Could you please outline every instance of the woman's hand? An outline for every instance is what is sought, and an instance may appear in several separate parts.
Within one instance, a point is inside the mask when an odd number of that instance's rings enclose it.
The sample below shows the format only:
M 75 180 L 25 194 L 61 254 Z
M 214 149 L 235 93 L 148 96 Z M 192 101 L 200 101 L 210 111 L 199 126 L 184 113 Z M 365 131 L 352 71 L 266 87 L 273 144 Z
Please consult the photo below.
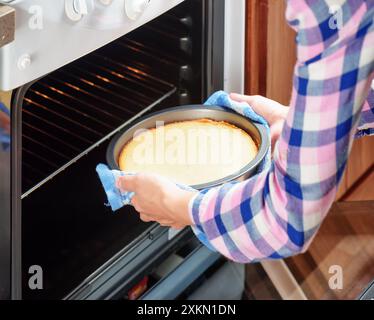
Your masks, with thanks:
M 230 96 L 231 99 L 238 102 L 247 102 L 253 109 L 256 113 L 260 115 L 267 120 L 270 126 L 272 149 L 273 149 L 275 144 L 279 137 L 283 128 L 283 125 L 288 113 L 289 108 L 273 100 L 257 95 L 253 96 L 249 96 L 232 93 Z
M 155 221 L 164 226 L 169 226 L 178 229 L 183 228 L 192 224 L 189 214 L 188 209 L 189 202 L 195 194 L 195 192 L 187 191 L 181 189 L 172 182 L 162 176 L 151 174 L 141 173 L 133 176 L 120 177 L 117 181 L 117 187 L 124 191 L 136 192 L 132 202 L 133 206 L 140 214 L 140 218 L 145 222 Z

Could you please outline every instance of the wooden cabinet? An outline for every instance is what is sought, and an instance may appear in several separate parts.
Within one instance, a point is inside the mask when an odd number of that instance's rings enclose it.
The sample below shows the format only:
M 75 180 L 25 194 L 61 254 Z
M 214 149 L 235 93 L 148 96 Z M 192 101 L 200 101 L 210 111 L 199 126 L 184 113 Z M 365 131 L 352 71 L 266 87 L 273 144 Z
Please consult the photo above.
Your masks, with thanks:
M 247 21 L 246 44 L 246 79 L 245 86 L 247 94 L 257 94 L 264 95 L 281 103 L 287 105 L 290 101 L 294 66 L 296 59 L 296 54 L 295 33 L 287 24 L 285 17 L 286 1 L 276 0 L 247 0 L 246 17 Z M 364 176 L 368 176 L 370 172 L 374 170 L 374 137 L 369 137 L 355 141 L 345 173 L 338 194 L 338 199 L 343 199 L 357 187 Z
M 287 24 L 285 17 L 286 1 L 262 0 L 247 0 L 247 7 L 246 60 L 246 78 L 245 85 L 247 94 L 259 94 L 275 100 L 283 104 L 287 105 L 291 97 L 291 93 L 293 77 L 293 73 L 296 57 L 295 33 Z
M 7 106 L 10 106 L 11 94 L 11 93 L 9 90 L 8 92 L 0 91 L 0 102 L 1 102 Z
M 370 189 L 371 193 L 373 196 L 369 195 L 368 199 L 374 200 L 374 181 L 372 179 L 374 171 L 374 137 L 365 137 L 355 141 L 352 150 L 347 166 L 346 170 L 341 183 L 337 196 L 338 200 L 351 200 L 351 196 L 364 182 Z M 353 200 L 362 200 L 358 196 Z M 367 195 L 368 191 L 364 193 Z

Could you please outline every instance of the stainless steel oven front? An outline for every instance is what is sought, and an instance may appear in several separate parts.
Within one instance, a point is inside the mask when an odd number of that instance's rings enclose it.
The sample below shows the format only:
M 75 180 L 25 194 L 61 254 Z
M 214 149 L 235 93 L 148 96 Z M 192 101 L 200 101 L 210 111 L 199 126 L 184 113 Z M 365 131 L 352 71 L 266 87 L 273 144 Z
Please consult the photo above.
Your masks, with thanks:
M 110 137 L 133 120 L 147 112 L 182 104 L 200 103 L 212 92 L 219 89 L 243 92 L 244 30 L 244 1 L 204 0 L 121 0 L 9 0 L 0 2 L 0 154 L 0 299 L 42 299 L 46 298 L 87 299 L 132 298 L 128 294 L 139 281 L 146 279 L 150 292 L 143 297 L 179 298 L 207 271 L 222 263 L 220 256 L 202 247 L 189 230 L 174 234 L 158 225 L 142 223 L 130 207 L 114 214 L 104 205 L 105 200 L 94 170 L 96 164 L 105 160 L 105 151 Z M 180 281 L 174 281 L 182 274 L 189 275 Z M 165 267 L 165 261 L 169 261 L 173 268 Z M 165 283 L 170 290 L 165 292 Z

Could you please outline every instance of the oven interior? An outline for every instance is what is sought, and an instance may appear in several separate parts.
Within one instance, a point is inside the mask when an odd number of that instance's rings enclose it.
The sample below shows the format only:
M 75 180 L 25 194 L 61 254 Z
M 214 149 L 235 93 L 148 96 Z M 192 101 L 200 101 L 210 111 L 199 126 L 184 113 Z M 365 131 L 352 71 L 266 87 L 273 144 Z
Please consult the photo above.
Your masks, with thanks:
M 19 90 L 18 99 L 12 101 L 18 111 L 17 121 L 22 123 L 22 297 L 28 299 L 46 299 L 65 298 L 75 291 L 78 298 L 85 295 L 76 288 L 85 288 L 82 283 L 93 285 L 97 279 L 122 279 L 116 286 L 116 297 L 126 297 L 125 291 L 146 275 L 152 273 L 152 264 L 189 243 L 193 237 L 191 231 L 185 230 L 170 241 L 165 240 L 166 229 L 154 224 L 143 223 L 130 206 L 113 213 L 105 204 L 106 198 L 94 169 L 98 163 L 105 163 L 105 152 L 111 136 L 131 121 L 145 113 L 178 105 L 202 102 L 209 93 L 222 87 L 213 87 L 208 78 L 213 62 L 209 52 L 212 48 L 208 41 L 214 14 L 213 1 L 190 0 L 184 2 L 175 8 L 136 30 Z M 130 274 L 119 277 L 118 270 L 108 275 L 107 269 L 113 268 L 113 263 L 129 256 L 129 260 L 134 261 L 153 246 L 154 252 L 150 251 L 143 261 L 129 269 Z M 43 274 L 43 290 L 32 290 L 29 285 L 30 275 L 29 268 L 34 265 L 42 266 Z

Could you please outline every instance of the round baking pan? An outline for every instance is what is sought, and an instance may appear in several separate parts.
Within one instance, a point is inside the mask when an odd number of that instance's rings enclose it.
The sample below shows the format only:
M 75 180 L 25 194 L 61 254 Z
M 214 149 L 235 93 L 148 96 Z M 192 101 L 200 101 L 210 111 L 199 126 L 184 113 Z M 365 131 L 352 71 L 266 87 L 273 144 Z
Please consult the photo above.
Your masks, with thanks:
M 256 173 L 259 165 L 264 158 L 270 146 L 270 139 L 266 129 L 263 125 L 256 123 L 241 115 L 228 109 L 217 106 L 191 105 L 177 107 L 171 108 L 142 117 L 124 128 L 113 137 L 108 147 L 106 156 L 108 165 L 113 169 L 120 170 L 118 162 L 121 151 L 126 144 L 134 137 L 136 131 L 142 129 L 151 129 L 156 127 L 156 123 L 161 121 L 165 124 L 176 122 L 201 119 L 205 118 L 217 121 L 224 121 L 234 125 L 244 130 L 250 135 L 257 145 L 259 150 L 255 158 L 237 172 L 234 172 L 230 175 L 218 180 L 203 184 L 190 186 L 198 190 L 214 187 L 235 180 L 241 181 L 250 177 Z

